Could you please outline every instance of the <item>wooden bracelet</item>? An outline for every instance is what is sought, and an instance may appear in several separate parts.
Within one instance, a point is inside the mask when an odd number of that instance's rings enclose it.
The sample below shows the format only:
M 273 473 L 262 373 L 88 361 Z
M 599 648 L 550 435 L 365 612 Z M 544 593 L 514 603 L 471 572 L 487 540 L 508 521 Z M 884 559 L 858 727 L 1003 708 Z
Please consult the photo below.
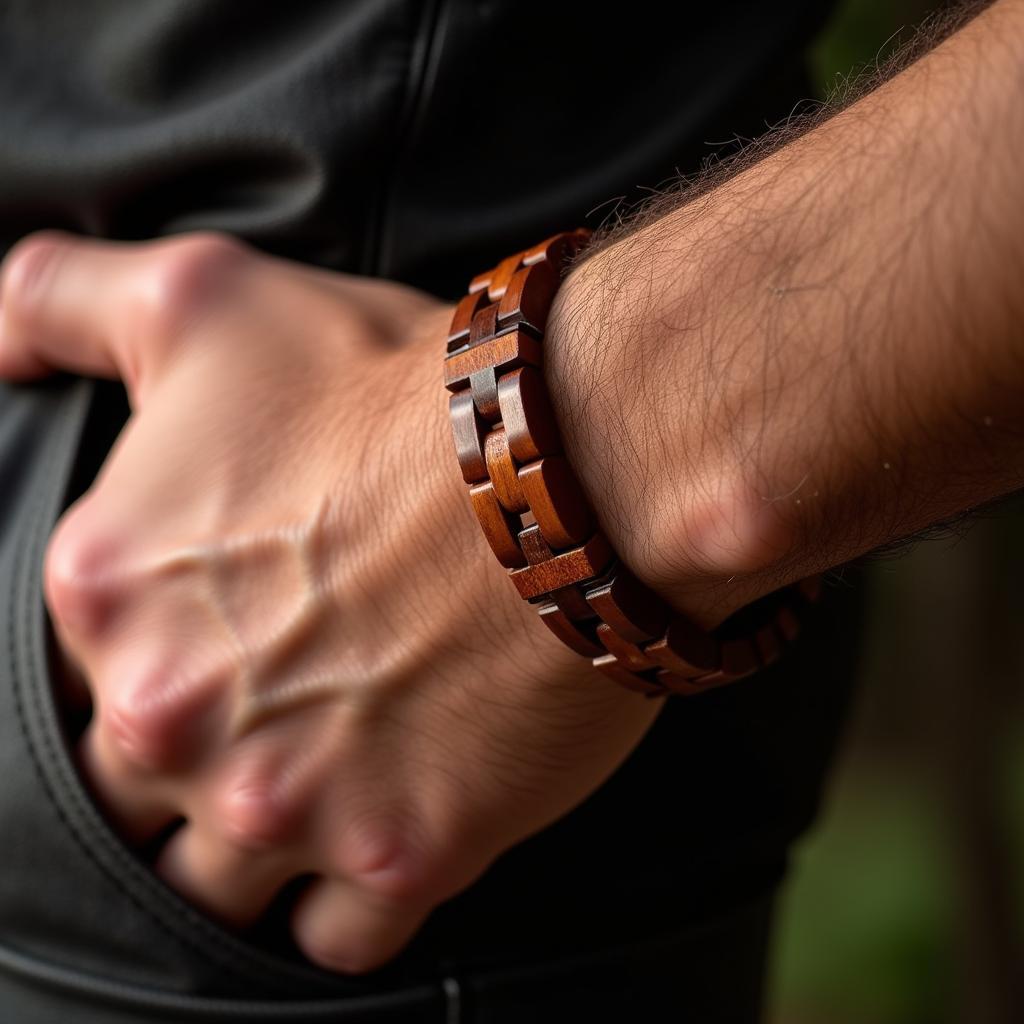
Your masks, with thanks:
M 696 694 L 744 677 L 777 660 L 798 635 L 803 614 L 820 595 L 820 577 L 814 577 L 755 602 L 709 633 L 696 627 L 624 567 L 600 528 L 566 456 L 541 372 L 545 324 L 566 263 L 585 245 L 589 231 L 564 232 L 501 261 L 496 267 L 475 277 L 453 315 L 444 365 L 444 384 L 450 392 L 450 415 L 457 456 L 473 506 L 489 544 L 524 599 L 539 605 L 540 620 L 561 640 L 623 686 L 649 695 Z

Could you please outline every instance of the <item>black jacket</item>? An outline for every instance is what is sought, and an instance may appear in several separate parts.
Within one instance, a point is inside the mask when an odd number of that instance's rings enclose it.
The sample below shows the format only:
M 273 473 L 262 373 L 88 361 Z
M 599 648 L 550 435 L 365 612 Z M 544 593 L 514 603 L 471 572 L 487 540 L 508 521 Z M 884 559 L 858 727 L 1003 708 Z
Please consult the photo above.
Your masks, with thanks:
M 77 0 L 7 0 L 0 8 L 0 253 L 27 231 L 49 226 L 126 240 L 203 228 L 228 230 L 269 251 L 340 270 L 391 277 L 452 297 L 476 271 L 556 230 L 601 220 L 615 202 L 630 204 L 677 172 L 695 170 L 718 142 L 756 134 L 807 95 L 801 52 L 828 5 L 790 0 L 724 0 L 702 5 L 634 0 L 611 17 L 594 2 L 474 0 Z M 188 907 L 111 834 L 78 779 L 50 692 L 39 569 L 46 538 L 62 508 L 87 486 L 128 412 L 119 386 L 60 378 L 28 387 L 0 387 L 0 1020 L 7 1022 L 266 1019 L 397 1020 L 412 1000 L 429 1019 L 444 1020 L 443 980 L 496 965 L 527 964 L 683 931 L 700 938 L 700 923 L 768 904 L 791 841 L 810 821 L 846 699 L 855 633 L 850 592 L 830 597 L 796 655 L 760 676 L 692 701 L 673 701 L 628 763 L 580 809 L 510 852 L 471 889 L 437 911 L 407 952 L 373 979 L 346 979 L 304 964 L 271 925 L 248 936 L 231 935 Z M 734 986 L 755 985 L 760 959 L 735 949 Z

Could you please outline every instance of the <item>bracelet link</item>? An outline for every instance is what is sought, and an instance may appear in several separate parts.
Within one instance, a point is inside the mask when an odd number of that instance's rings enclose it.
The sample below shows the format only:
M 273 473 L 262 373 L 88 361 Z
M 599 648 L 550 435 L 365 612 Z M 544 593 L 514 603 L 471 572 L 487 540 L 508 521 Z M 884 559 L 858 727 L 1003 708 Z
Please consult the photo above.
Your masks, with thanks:
M 757 601 L 711 633 L 698 628 L 624 567 L 597 522 L 564 449 L 542 372 L 543 334 L 565 263 L 585 245 L 590 233 L 581 229 L 556 235 L 476 276 L 454 310 L 443 368 L 456 454 L 484 535 L 522 597 L 538 606 L 540 619 L 567 647 L 591 659 L 594 667 L 624 687 L 651 697 L 698 694 L 747 676 L 778 660 L 799 635 L 802 617 L 821 595 L 818 576 Z

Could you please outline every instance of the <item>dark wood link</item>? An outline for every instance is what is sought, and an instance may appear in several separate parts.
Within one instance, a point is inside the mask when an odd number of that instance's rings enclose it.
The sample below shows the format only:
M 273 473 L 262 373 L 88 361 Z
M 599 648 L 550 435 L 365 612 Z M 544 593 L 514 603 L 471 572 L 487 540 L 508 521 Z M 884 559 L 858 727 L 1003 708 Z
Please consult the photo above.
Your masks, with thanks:
M 484 442 L 487 426 L 480 416 L 468 390 L 452 394 L 449 400 L 450 415 L 457 456 L 464 480 L 471 485 L 488 478 Z
M 606 654 L 606 649 L 593 638 L 585 623 L 581 624 L 573 621 L 556 603 L 547 603 L 540 606 L 539 611 L 541 619 L 560 640 L 579 654 L 592 658 Z
M 595 613 L 589 605 L 581 587 L 571 586 L 554 591 L 550 595 L 556 604 L 572 619 L 576 622 L 584 622 L 596 618 Z
M 698 692 L 704 692 L 739 680 L 753 673 L 746 673 L 742 675 L 735 675 L 721 670 L 717 671 L 690 681 L 693 684 L 698 688 Z
M 471 322 L 469 344 L 476 345 L 503 332 L 499 332 L 497 326 L 497 305 L 493 302 L 481 300 L 481 303 Z
M 693 679 L 677 675 L 666 669 L 660 669 L 655 676 L 658 683 L 669 693 L 687 696 L 691 696 L 703 693 L 705 688 Z
M 542 371 L 543 333 L 564 265 L 587 242 L 588 232 L 581 230 L 555 235 L 476 276 L 454 312 L 448 338 L 444 373 L 456 452 L 472 503 L 487 540 L 523 598 L 537 604 L 541 619 L 555 636 L 620 685 L 650 696 L 698 694 L 747 676 L 778 660 L 799 635 L 802 617 L 821 596 L 821 577 L 813 577 L 755 604 L 712 632 L 700 630 L 622 565 L 597 523 L 579 481 L 566 458 Z
M 718 669 L 721 665 L 720 646 L 715 636 L 700 629 L 684 617 L 674 613 L 663 636 L 644 646 L 646 655 L 670 672 L 685 678 L 696 678 Z
M 635 644 L 651 640 L 664 634 L 667 627 L 670 614 L 667 604 L 621 565 L 609 581 L 605 581 L 587 590 L 586 599 L 590 607 L 621 636 Z
M 596 627 L 596 636 L 608 652 L 615 655 L 619 663 L 634 671 L 658 668 L 657 664 L 645 655 L 644 651 L 621 636 L 607 623 L 603 622 Z
M 500 417 L 500 408 L 498 404 L 498 393 L 497 388 L 499 373 L 494 367 L 486 367 L 471 373 L 469 380 L 469 389 L 475 405 L 480 415 L 488 422 L 494 422 Z

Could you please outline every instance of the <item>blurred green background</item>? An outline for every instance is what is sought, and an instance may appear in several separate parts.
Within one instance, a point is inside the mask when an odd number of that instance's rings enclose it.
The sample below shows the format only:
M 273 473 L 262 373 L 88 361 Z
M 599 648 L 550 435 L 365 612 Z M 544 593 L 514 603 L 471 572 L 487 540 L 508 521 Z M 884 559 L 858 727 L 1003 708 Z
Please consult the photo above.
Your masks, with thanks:
M 907 554 L 876 563 L 871 569 L 872 611 L 859 698 L 818 825 L 797 850 L 782 904 L 769 989 L 770 1024 L 1021 1024 L 1024 1020 L 1024 584 L 1024 502 L 1016 500 L 980 517 L 965 535 L 924 542 Z M 812 50 L 812 68 L 822 96 L 851 72 L 867 68 L 913 34 L 914 26 L 941 4 L 924 0 L 846 0 Z

